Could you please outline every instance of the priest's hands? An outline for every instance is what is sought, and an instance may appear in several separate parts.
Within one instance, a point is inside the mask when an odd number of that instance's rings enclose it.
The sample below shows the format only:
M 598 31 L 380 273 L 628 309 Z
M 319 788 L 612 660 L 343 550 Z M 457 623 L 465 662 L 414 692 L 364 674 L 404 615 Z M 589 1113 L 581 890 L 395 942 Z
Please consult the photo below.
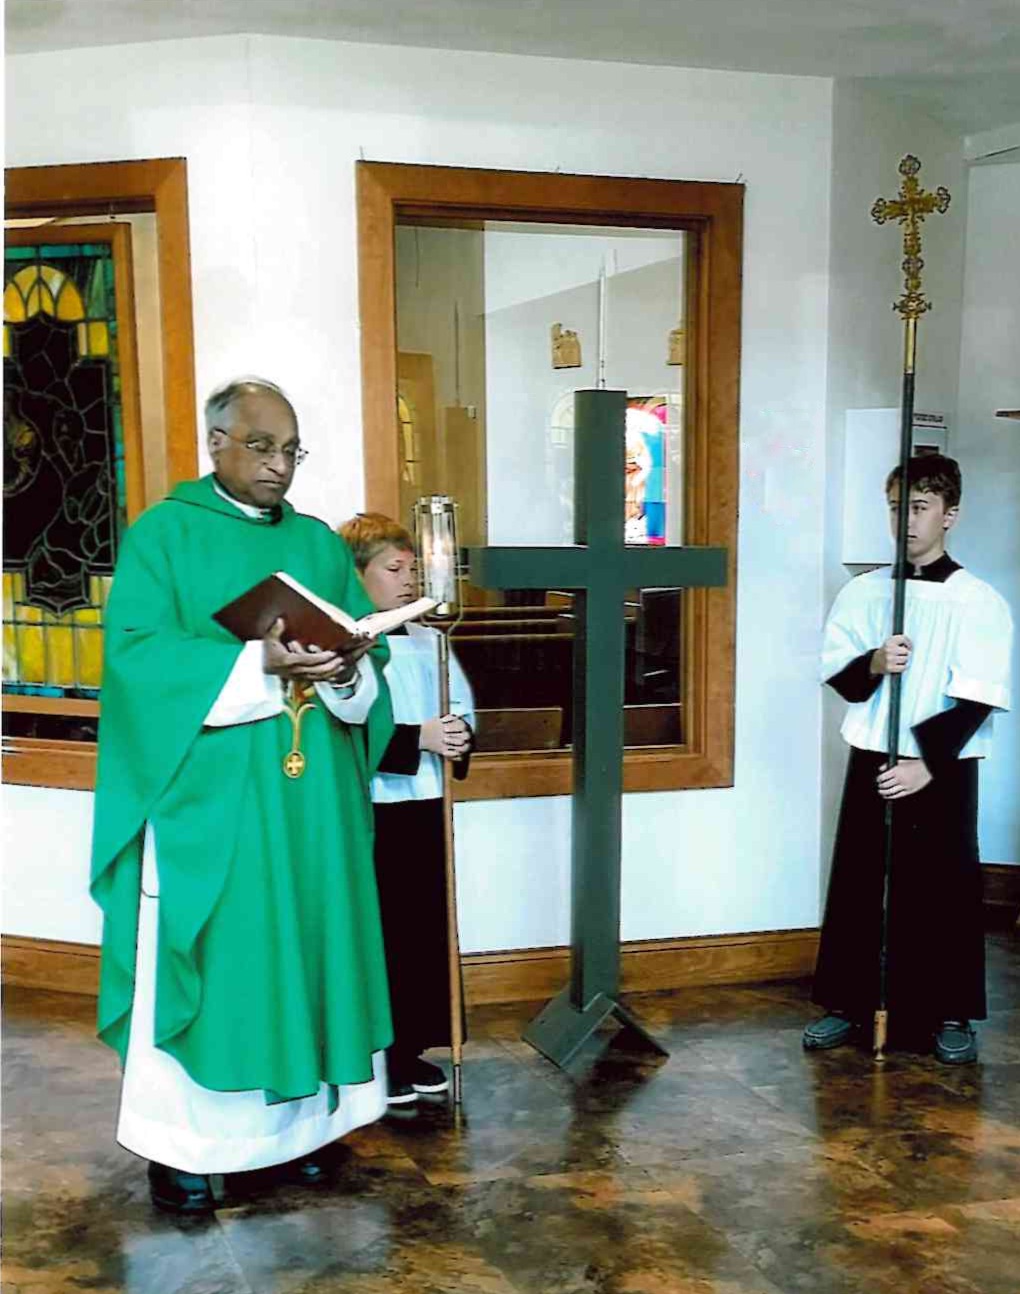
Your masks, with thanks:
M 320 651 L 313 646 L 306 647 L 296 642 L 284 642 L 285 622 L 279 618 L 263 639 L 263 669 L 265 673 L 285 679 L 308 683 L 327 682 L 344 684 L 354 678 L 358 661 L 374 644 L 375 638 L 368 638 L 342 653 Z
M 913 644 L 905 634 L 891 635 L 872 655 L 870 670 L 872 674 L 897 674 L 905 671 L 909 663 Z
M 446 759 L 457 760 L 468 752 L 471 742 L 471 730 L 464 720 L 451 714 L 422 722 L 419 743 L 421 749 L 430 751 Z
M 924 789 L 933 779 L 932 775 L 923 759 L 917 758 L 901 759 L 891 770 L 887 765 L 883 765 L 876 779 L 877 790 L 880 797 L 887 800 L 904 798 Z

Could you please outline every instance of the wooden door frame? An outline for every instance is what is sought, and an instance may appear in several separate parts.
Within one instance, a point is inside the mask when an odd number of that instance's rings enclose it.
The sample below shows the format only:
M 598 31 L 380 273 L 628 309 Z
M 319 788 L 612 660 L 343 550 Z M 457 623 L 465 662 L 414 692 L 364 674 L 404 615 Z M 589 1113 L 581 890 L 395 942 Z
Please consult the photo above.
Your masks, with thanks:
M 736 574 L 743 185 L 735 184 L 555 174 L 361 162 L 356 167 L 364 452 L 367 508 L 395 514 L 398 503 L 395 230 L 399 218 L 458 223 L 506 220 L 685 230 L 689 234 L 687 362 L 694 397 L 687 401 L 685 526 L 687 543 L 727 547 L 729 581 L 725 589 L 685 591 L 684 648 L 689 662 L 681 690 L 689 736 L 683 746 L 634 748 L 625 755 L 624 790 L 655 790 L 733 785 Z M 458 799 L 479 799 L 570 793 L 570 752 L 526 752 L 476 756 L 469 779 L 457 784 Z
M 121 213 L 153 212 L 156 220 L 167 475 L 169 484 L 196 476 L 198 463 L 194 350 L 186 160 L 180 157 L 131 161 L 10 168 L 5 171 L 5 219 L 51 216 L 115 215 Z M 3 737 L 2 776 L 9 783 L 91 790 L 95 784 L 96 749 L 94 743 Z

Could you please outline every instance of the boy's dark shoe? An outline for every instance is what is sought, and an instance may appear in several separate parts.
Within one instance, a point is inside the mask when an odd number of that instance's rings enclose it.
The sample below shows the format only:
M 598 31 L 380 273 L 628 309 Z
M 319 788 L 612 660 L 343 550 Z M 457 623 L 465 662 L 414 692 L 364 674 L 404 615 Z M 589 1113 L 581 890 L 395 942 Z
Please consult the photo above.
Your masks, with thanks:
M 978 1048 L 975 1031 L 968 1020 L 946 1020 L 940 1024 L 935 1034 L 934 1053 L 937 1060 L 945 1064 L 964 1064 L 976 1062 L 978 1056 Z
M 418 1094 L 401 1071 L 392 1069 L 388 1072 L 387 1083 L 387 1105 L 396 1106 L 415 1103 L 418 1099 Z
M 416 1093 L 425 1094 L 439 1094 L 449 1090 L 449 1082 L 445 1073 L 439 1066 L 425 1060 L 418 1056 L 403 1073 Z
M 833 1012 L 807 1026 L 802 1034 L 802 1044 L 805 1050 L 822 1050 L 836 1048 L 847 1043 L 858 1030 L 857 1023 L 839 1012 Z
M 148 1172 L 150 1195 L 153 1205 L 166 1212 L 184 1215 L 195 1215 L 212 1213 L 216 1207 L 208 1176 L 189 1173 L 155 1162 L 150 1162 Z

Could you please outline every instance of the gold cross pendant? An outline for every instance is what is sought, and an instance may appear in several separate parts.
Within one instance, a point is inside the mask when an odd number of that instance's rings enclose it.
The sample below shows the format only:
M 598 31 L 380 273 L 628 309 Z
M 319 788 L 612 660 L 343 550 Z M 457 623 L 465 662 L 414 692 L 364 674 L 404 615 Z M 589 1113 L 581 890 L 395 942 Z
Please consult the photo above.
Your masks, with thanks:
M 282 765 L 284 774 L 291 779 L 299 779 L 306 769 L 306 758 L 300 749 L 301 723 L 305 714 L 316 707 L 308 698 L 313 695 L 313 688 L 292 681 L 285 704 L 285 712 L 291 721 L 293 737 L 291 749 L 284 758 Z

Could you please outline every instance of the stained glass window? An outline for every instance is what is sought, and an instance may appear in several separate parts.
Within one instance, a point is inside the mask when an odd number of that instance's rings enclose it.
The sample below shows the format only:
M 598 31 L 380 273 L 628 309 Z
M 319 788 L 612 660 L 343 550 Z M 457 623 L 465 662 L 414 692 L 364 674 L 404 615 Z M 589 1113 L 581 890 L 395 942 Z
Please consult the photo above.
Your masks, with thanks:
M 126 514 L 125 464 L 113 246 L 108 242 L 48 241 L 36 230 L 37 242 L 27 242 L 22 230 L 16 243 L 8 230 L 4 288 L 4 470 L 3 683 L 4 694 L 79 701 L 97 698 L 101 680 L 103 612 Z

